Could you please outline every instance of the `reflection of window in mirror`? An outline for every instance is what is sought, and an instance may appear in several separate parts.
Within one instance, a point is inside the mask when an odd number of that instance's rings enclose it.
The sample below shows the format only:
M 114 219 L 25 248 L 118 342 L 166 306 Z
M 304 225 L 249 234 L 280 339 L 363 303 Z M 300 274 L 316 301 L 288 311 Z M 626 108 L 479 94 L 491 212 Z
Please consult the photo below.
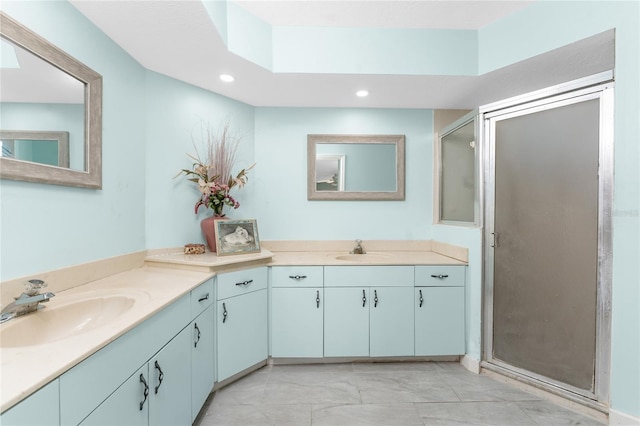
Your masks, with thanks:
M 476 141 L 475 120 L 475 112 L 464 116 L 441 131 L 438 143 L 438 156 L 437 160 L 439 164 L 438 189 L 438 197 L 436 201 L 438 208 L 438 222 L 448 224 L 475 225 L 478 219 L 477 174 L 477 167 L 478 149 Z
M 1 157 L 23 161 L 59 167 L 69 167 L 69 132 L 41 131 L 8 131 L 0 130 L 0 145 L 2 148 L 2 153 Z

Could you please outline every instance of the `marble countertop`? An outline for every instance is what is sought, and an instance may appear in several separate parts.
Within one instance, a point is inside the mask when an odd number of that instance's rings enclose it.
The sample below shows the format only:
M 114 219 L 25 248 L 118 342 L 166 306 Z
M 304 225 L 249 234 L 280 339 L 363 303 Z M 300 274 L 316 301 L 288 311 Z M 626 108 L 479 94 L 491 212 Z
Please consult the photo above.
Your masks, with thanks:
M 118 274 L 58 293 L 47 304 L 46 310 L 73 300 L 117 294 L 129 296 L 134 299 L 133 307 L 102 326 L 62 339 L 44 344 L 0 348 L 0 370 L 2 378 L 0 385 L 0 411 L 4 412 L 9 408 L 136 326 L 211 277 L 212 273 L 148 267 L 142 267 Z M 28 316 L 40 313 L 31 313 L 11 320 L 0 325 L 0 336 L 4 328 L 21 326 L 20 322 L 34 320 Z

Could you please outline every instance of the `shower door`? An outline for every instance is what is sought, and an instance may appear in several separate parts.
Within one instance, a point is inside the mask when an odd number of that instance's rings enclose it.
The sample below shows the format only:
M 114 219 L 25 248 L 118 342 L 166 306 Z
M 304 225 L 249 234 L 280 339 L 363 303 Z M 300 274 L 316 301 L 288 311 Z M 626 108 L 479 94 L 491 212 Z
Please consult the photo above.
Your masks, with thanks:
M 602 308 L 609 303 L 610 233 L 611 140 L 607 138 L 610 114 L 610 87 L 603 86 L 518 105 L 484 115 L 485 134 L 488 142 L 486 201 L 486 282 L 487 288 L 485 317 L 489 326 L 485 333 L 485 358 L 490 364 L 541 386 L 591 400 L 608 400 L 608 353 L 609 347 L 608 310 Z

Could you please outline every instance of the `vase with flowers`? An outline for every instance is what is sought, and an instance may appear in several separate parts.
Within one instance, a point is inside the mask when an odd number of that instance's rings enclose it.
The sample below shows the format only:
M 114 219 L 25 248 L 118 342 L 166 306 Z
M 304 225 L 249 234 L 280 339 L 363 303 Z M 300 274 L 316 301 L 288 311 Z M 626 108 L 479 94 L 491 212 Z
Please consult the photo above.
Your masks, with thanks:
M 216 135 L 209 126 L 204 126 L 203 130 L 207 145 L 207 153 L 205 158 L 201 157 L 196 150 L 196 155 L 187 154 L 194 162 L 191 169 L 182 169 L 179 174 L 185 174 L 189 180 L 197 184 L 200 196 L 195 205 L 195 213 L 197 214 L 200 206 L 213 210 L 213 215 L 201 220 L 201 228 L 211 252 L 216 252 L 215 221 L 226 219 L 224 211 L 225 206 L 236 209 L 241 205 L 230 194 L 231 189 L 235 187 L 242 188 L 248 180 L 247 172 L 256 164 L 241 170 L 234 177 L 232 170 L 236 163 L 236 157 L 239 139 L 230 134 L 228 125 L 225 125 L 220 133 Z

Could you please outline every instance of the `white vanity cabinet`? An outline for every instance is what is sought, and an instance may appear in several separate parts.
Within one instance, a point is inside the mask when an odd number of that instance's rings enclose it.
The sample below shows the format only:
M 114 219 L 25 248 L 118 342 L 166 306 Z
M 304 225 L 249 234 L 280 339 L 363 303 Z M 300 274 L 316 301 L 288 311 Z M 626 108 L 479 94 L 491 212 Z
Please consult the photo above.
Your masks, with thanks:
M 55 379 L 4 413 L 0 417 L 0 425 L 7 426 L 55 426 L 60 424 L 59 409 L 59 386 L 58 379 Z
M 461 355 L 465 354 L 465 288 L 466 266 L 415 266 L 415 356 Z
M 189 343 L 191 355 L 191 422 L 193 423 L 213 388 L 215 380 L 214 355 L 215 351 L 214 346 L 215 341 L 214 324 L 215 319 L 214 306 L 214 291 L 213 280 L 209 280 L 191 292 L 191 307 L 192 321 L 189 327 L 191 338 Z
M 324 270 L 325 300 L 324 323 L 324 357 L 365 357 L 414 356 L 414 313 L 413 308 L 414 266 L 326 266 Z
M 189 354 L 190 330 L 185 328 L 156 354 L 151 360 L 139 369 L 94 411 L 82 421 L 81 425 L 101 425 L 105 426 L 114 425 L 164 425 L 168 426 L 191 423 L 191 402 L 190 393 L 191 363 L 187 362 Z
M 166 425 L 191 424 L 211 391 L 214 381 L 213 353 L 214 335 L 214 302 L 213 278 L 202 284 L 161 311 L 68 371 L 60 377 L 60 417 L 62 425 Z
M 259 267 L 245 270 L 225 273 L 217 275 L 216 329 L 216 351 L 217 381 L 221 382 L 241 372 L 262 362 L 266 362 L 268 349 L 267 272 L 267 267 Z
M 323 358 L 323 317 L 324 307 L 323 266 L 273 266 L 271 272 L 271 356 L 275 358 Z

